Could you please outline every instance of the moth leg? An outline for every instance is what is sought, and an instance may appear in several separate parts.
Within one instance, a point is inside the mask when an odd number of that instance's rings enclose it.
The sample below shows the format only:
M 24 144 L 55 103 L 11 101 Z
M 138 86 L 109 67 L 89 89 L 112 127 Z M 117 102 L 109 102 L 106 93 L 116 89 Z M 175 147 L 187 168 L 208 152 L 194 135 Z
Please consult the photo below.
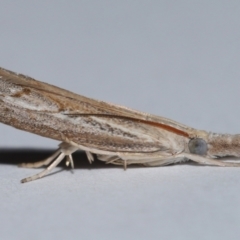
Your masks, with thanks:
M 240 167 L 240 163 L 228 162 L 223 161 L 219 160 L 223 163 L 225 164 L 222 166 L 227 167 Z
M 73 169 L 74 165 L 72 157 L 72 153 L 76 151 L 79 148 L 75 146 L 72 146 L 71 144 L 63 142 L 64 143 L 59 144 L 59 148 L 60 147 L 54 154 L 44 161 L 40 161 L 41 163 L 42 165 L 46 164 L 47 162 L 48 164 L 52 161 L 53 161 L 46 169 L 39 173 L 35 175 L 21 180 L 22 184 L 23 183 L 35 180 L 40 178 L 44 176 L 48 173 L 55 167 L 63 160 L 66 155 L 67 159 L 67 163 L 70 164 Z M 39 163 L 38 161 L 38 165 L 40 165 Z M 43 164 L 42 163 L 43 162 L 45 163 Z
M 53 163 L 44 170 L 41 172 L 35 175 L 22 179 L 21 182 L 23 183 L 35 180 L 41 178 L 47 174 L 48 173 L 62 161 L 65 156 L 65 153 L 61 153 Z
M 123 164 L 124 170 L 127 170 L 127 160 L 123 160 Z
M 182 153 L 175 155 L 171 157 L 169 157 L 171 156 L 163 158 L 163 159 L 167 164 L 166 160 L 171 159 L 173 160 L 169 163 L 168 164 L 179 162 L 181 162 L 181 159 L 188 159 L 192 161 L 196 162 L 203 165 L 210 165 L 214 166 L 229 167 L 240 167 L 240 163 L 226 162 L 220 160 L 214 159 L 209 158 L 194 154 L 186 153 Z M 179 159 L 177 162 L 177 158 Z M 174 160 L 175 158 L 175 162 Z M 165 165 L 167 165 L 166 163 Z
M 168 158 L 164 157 L 166 158 L 161 157 L 159 160 L 150 161 L 142 164 L 145 166 L 150 167 L 160 166 L 164 166 L 180 162 L 188 161 L 188 159 L 180 157 L 174 157 L 176 158 L 172 157 L 170 158 L 166 157 Z
M 74 162 L 71 154 L 69 155 L 67 155 L 66 158 L 66 164 L 68 167 L 70 163 L 72 169 L 74 169 Z
M 229 162 L 225 162 L 220 160 L 212 159 L 205 157 L 199 156 L 199 155 L 184 153 L 178 155 L 182 155 L 187 158 L 191 160 L 200 164 L 209 165 L 225 167 L 240 167 L 240 163 Z
M 89 162 L 91 165 L 94 160 L 94 157 L 92 153 L 88 151 L 85 151 Z
M 114 164 L 115 161 L 121 160 L 118 156 L 114 156 L 112 157 L 107 160 L 106 159 L 106 164 Z M 101 158 L 100 160 L 102 160 Z
M 153 153 L 155 154 L 145 154 L 141 156 L 129 155 L 130 156 L 124 155 L 122 154 L 118 156 L 120 158 L 116 159 L 116 162 L 111 161 L 110 163 L 121 165 L 119 163 L 123 161 L 127 163 L 127 165 L 134 164 L 141 164 L 147 166 L 151 166 L 149 165 L 153 163 L 157 166 L 163 165 L 167 165 L 177 161 L 179 159 L 171 155 L 165 156 L 162 155 L 158 153 L 159 154 Z
M 194 154 L 185 153 L 182 153 L 171 156 L 163 157 L 164 156 L 159 157 L 158 161 L 155 157 L 152 159 L 150 158 L 149 160 L 144 163 L 140 162 L 145 166 L 162 166 L 180 162 L 186 161 L 190 160 L 203 165 L 208 165 L 226 167 L 240 167 L 240 163 L 226 162 L 222 161 L 218 159 L 213 159 L 201 156 Z
M 19 167 L 30 168 L 37 168 L 48 165 L 61 153 L 61 149 L 60 148 L 49 157 L 43 160 L 37 162 L 31 163 L 22 163 L 18 165 Z
M 166 156 L 159 155 L 159 156 L 155 155 L 149 156 L 145 156 L 139 157 L 139 159 L 132 158 L 131 156 L 121 156 L 122 159 L 127 160 L 128 164 L 141 164 L 145 166 L 163 166 L 167 165 L 181 162 L 190 160 L 198 163 L 204 165 L 209 165 L 227 167 L 240 167 L 240 163 L 226 162 L 222 161 L 218 159 L 213 159 L 198 155 L 194 154 L 186 153 L 180 153 L 178 154 Z M 114 162 L 111 163 L 118 164 L 120 163 L 118 162 L 116 163 Z
M 121 160 L 122 159 L 118 156 L 114 155 L 103 155 L 97 154 L 97 158 L 102 161 L 106 162 L 106 164 L 114 164 L 115 161 Z
M 108 164 L 123 165 L 125 171 L 127 169 L 128 161 L 128 159 L 125 159 L 115 155 L 105 155 L 97 154 L 98 159 L 102 161 L 105 161 L 107 165 Z

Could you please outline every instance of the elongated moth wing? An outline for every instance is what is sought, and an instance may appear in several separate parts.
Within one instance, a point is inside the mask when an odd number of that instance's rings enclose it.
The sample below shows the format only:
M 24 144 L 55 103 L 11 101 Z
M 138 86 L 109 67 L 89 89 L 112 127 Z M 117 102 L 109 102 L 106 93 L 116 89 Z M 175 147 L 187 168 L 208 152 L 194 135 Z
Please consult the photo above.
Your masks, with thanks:
M 62 141 L 70 141 L 88 147 L 111 151 L 126 152 L 153 152 L 171 149 L 172 143 L 170 145 L 168 135 L 172 134 L 180 137 L 189 138 L 195 129 L 190 128 L 184 125 L 168 119 L 136 111 L 125 107 L 104 102 L 81 96 L 49 84 L 37 81 L 29 77 L 0 68 L 0 121 L 11 126 L 43 136 Z

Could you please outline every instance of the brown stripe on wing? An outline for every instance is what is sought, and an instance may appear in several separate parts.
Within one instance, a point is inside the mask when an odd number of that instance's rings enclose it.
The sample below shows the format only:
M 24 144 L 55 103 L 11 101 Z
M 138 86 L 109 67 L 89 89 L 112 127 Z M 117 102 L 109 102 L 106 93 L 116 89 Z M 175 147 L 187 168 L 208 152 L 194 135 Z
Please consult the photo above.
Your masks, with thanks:
M 138 119 L 131 117 L 123 116 L 119 115 L 101 114 L 93 114 L 85 113 L 87 114 L 81 113 L 71 113 L 69 114 L 65 114 L 63 115 L 74 116 L 92 116 L 101 117 L 118 118 L 122 119 L 131 120 L 137 122 L 146 124 L 157 127 L 161 128 L 168 131 L 176 134 L 182 136 L 190 138 L 189 134 L 186 132 L 175 128 L 171 126 L 160 123 L 155 122 L 146 120 Z

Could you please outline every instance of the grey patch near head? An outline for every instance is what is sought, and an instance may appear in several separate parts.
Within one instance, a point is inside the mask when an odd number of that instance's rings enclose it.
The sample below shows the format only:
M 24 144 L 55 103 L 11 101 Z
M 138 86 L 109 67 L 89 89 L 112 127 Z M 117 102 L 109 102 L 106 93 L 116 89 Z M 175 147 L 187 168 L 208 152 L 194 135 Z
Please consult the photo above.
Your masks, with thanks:
M 188 146 L 190 153 L 196 154 L 199 155 L 206 155 L 208 149 L 206 141 L 200 138 L 194 138 L 189 141 Z

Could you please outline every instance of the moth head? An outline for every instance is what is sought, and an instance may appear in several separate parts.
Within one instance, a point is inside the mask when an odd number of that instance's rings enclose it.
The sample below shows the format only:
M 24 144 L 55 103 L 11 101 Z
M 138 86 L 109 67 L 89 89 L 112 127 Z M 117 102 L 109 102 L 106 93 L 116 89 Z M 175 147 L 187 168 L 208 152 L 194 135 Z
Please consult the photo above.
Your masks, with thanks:
M 205 140 L 201 138 L 194 138 L 189 141 L 188 146 L 190 153 L 204 156 L 205 155 L 207 154 L 208 148 L 207 144 Z

